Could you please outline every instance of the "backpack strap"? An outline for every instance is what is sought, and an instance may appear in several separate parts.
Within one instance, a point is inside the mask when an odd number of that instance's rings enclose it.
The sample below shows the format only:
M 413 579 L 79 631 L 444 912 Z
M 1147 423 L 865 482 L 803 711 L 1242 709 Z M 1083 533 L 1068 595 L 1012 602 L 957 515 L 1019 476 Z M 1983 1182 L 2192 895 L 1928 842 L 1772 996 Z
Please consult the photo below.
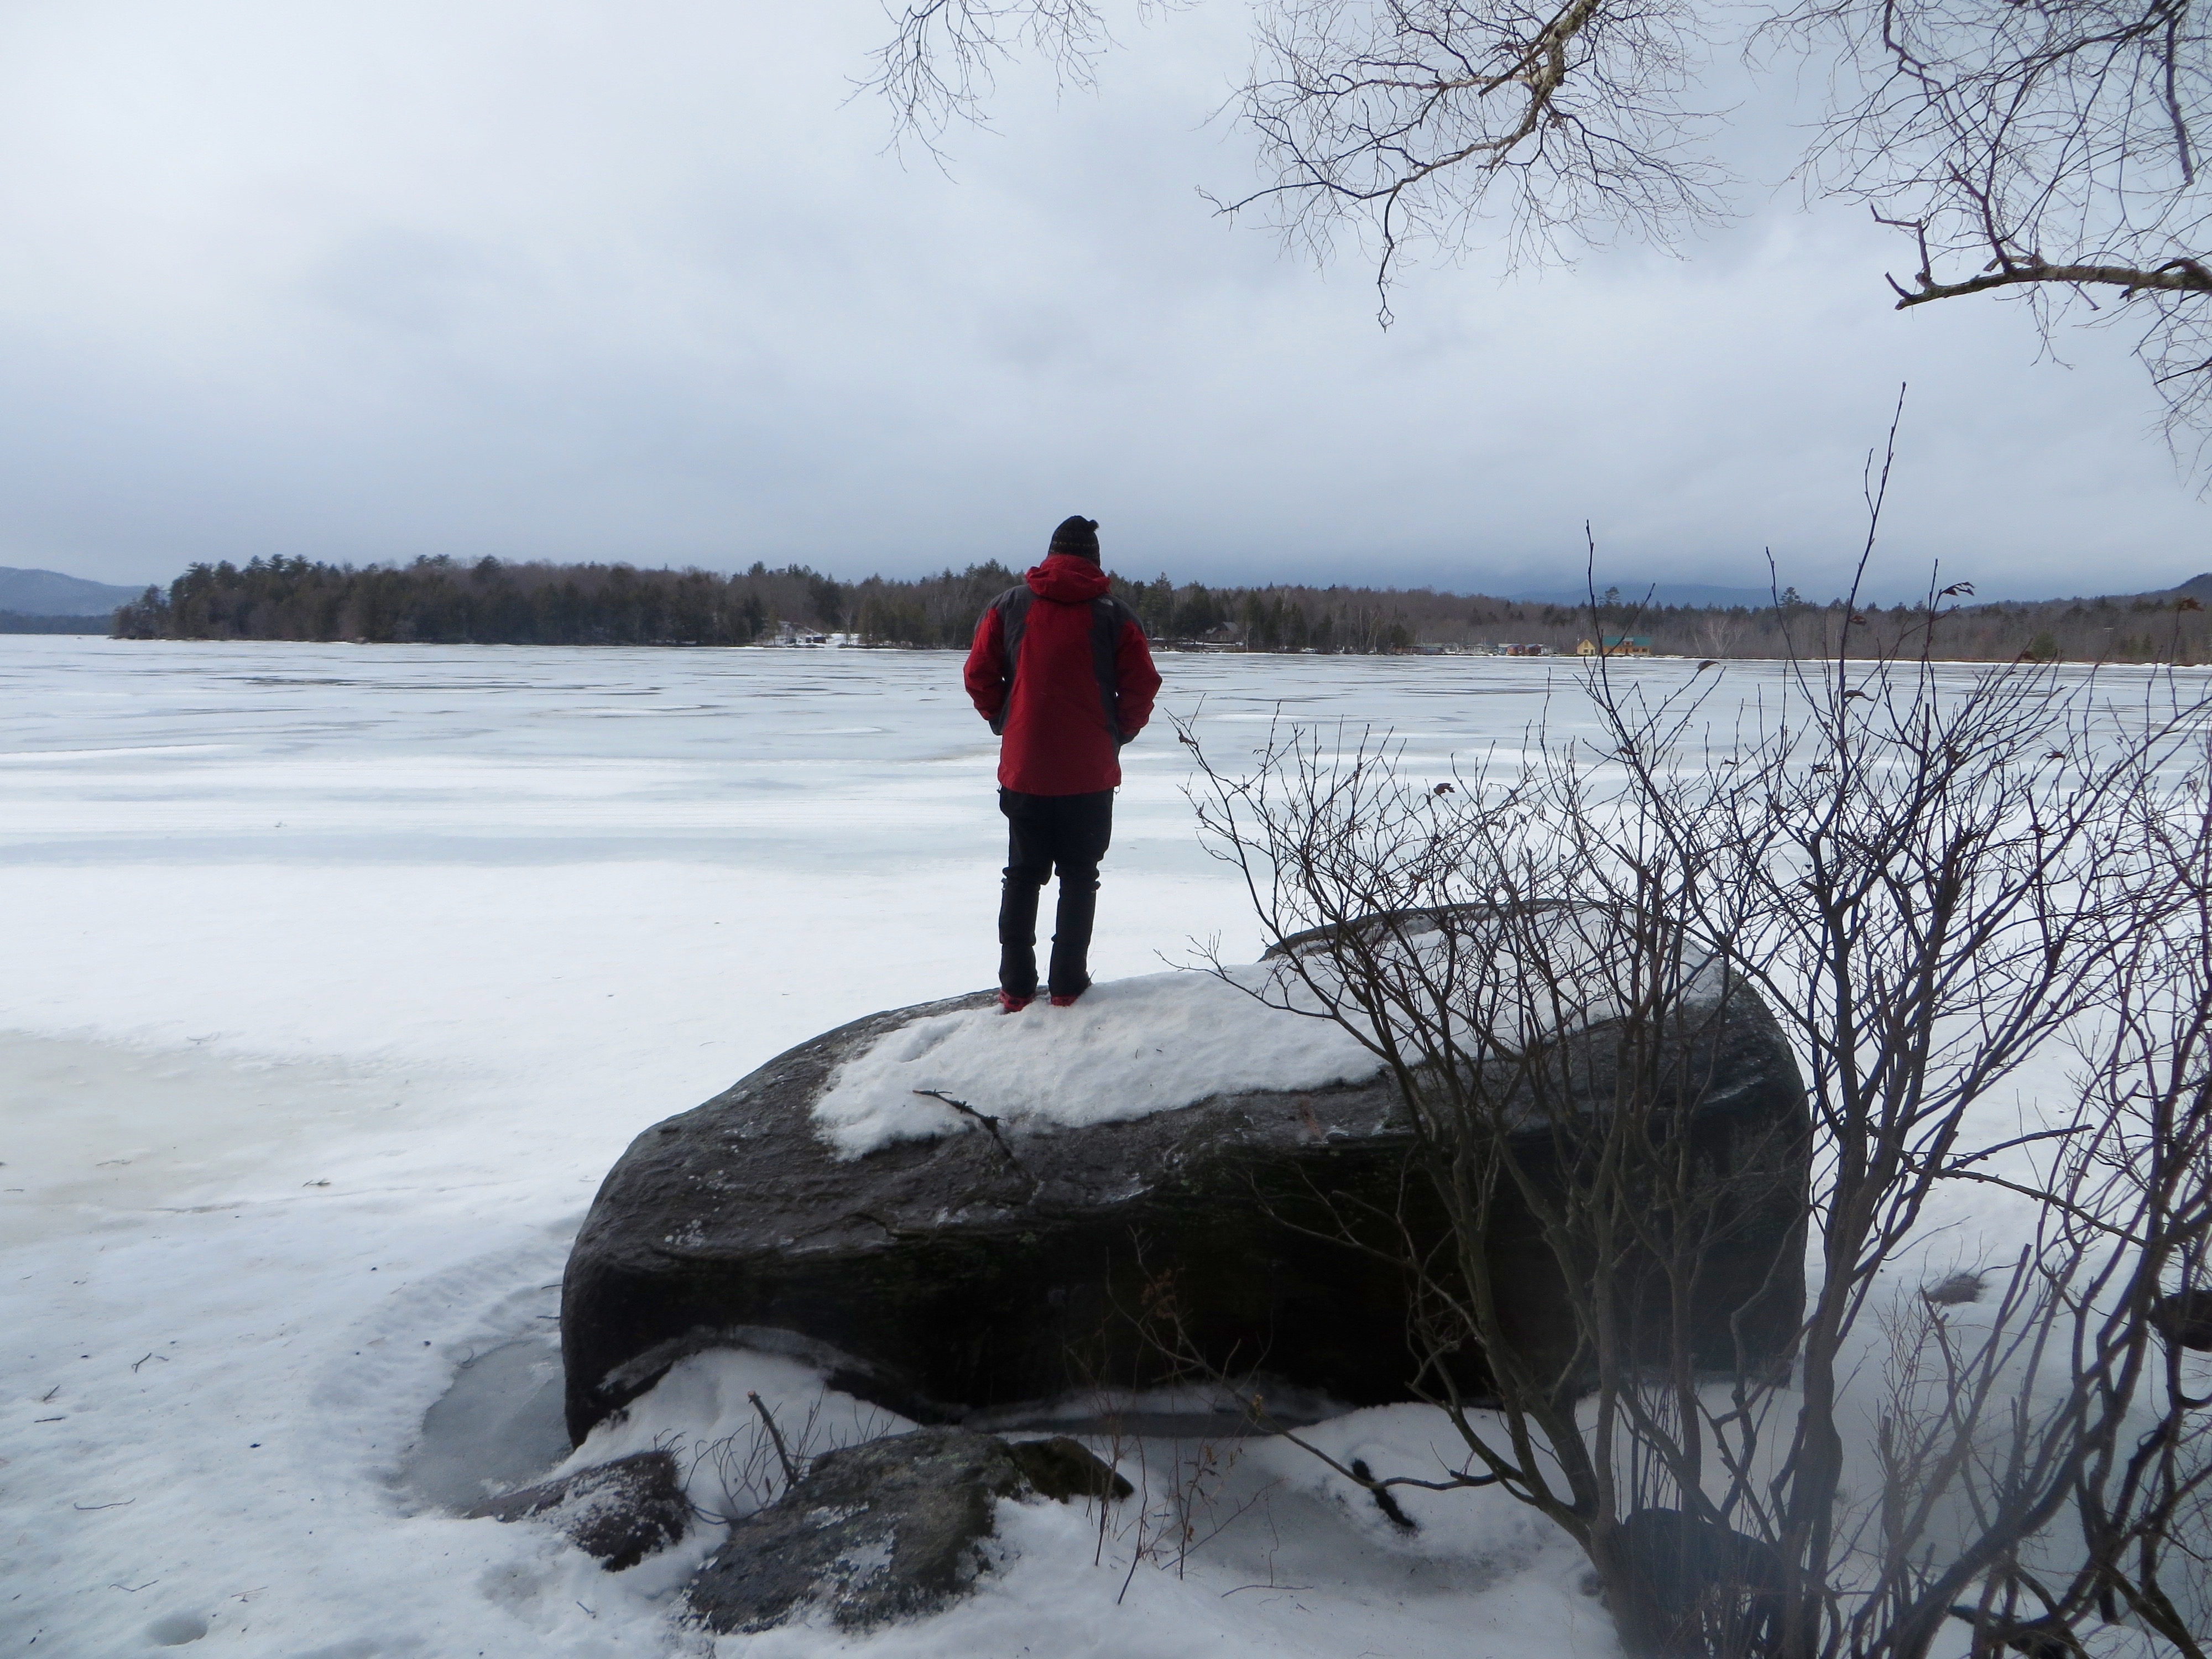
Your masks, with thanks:
M 1101 694 L 1104 720 L 1118 747 L 1127 741 L 1118 721 L 1118 645 L 1126 623 L 1135 621 L 1133 612 L 1121 601 L 1107 595 L 1091 602 L 1091 641 L 1094 674 Z
M 999 612 L 1001 623 L 1001 652 L 1006 665 L 1002 698 L 998 714 L 989 722 L 991 732 L 1001 736 L 1012 707 L 1012 696 L 1028 617 L 1035 599 L 1033 592 L 1024 585 L 1011 588 L 994 601 L 990 608 Z

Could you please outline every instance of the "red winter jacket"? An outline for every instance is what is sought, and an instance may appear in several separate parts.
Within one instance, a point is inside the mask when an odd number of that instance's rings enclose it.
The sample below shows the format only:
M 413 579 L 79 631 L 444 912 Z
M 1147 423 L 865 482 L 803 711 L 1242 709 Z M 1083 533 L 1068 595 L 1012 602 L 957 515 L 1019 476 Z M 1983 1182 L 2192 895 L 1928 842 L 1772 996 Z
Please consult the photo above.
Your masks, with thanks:
M 1160 682 L 1140 626 L 1128 607 L 1109 597 L 1109 580 L 1099 565 L 1079 556 L 1054 553 L 1026 574 L 1025 582 L 995 599 L 980 620 L 964 672 L 964 683 L 975 708 L 1003 738 L 998 781 L 1007 789 L 1037 795 L 1082 794 L 1113 788 L 1121 782 L 1117 750 L 1146 725 Z

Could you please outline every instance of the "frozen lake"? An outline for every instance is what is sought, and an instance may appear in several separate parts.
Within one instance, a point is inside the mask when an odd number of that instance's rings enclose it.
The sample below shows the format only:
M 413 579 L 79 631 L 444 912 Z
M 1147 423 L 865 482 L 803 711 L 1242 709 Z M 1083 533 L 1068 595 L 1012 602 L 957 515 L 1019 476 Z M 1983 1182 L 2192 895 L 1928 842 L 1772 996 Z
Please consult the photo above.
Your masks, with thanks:
M 605 1170 L 638 1129 L 707 1097 L 780 1049 L 861 1014 L 989 984 L 1002 829 L 992 790 L 995 742 L 966 702 L 954 653 L 149 644 L 15 635 L 0 643 L 0 892 L 12 947 L 0 957 L 0 1224 L 6 1340 L 0 1421 L 0 1634 L 61 1654 L 127 1654 L 204 1637 L 225 1652 L 325 1659 L 480 1653 L 580 1656 L 709 1652 L 667 1618 L 678 1563 L 610 1578 L 536 1529 L 443 1520 L 394 1483 L 433 1404 L 482 1355 L 514 1368 L 542 1349 L 568 1240 Z M 1022 1565 L 963 1611 L 863 1644 L 871 1653 L 1452 1653 L 1611 1652 L 1607 1621 L 1576 1589 L 1577 1559 L 1466 1495 L 1413 1547 L 1288 1465 L 1267 1478 L 1304 1529 L 1277 1530 L 1285 1576 L 1234 1550 L 1182 1579 L 1141 1572 L 1127 1600 Z M 1395 727 L 1421 761 L 1517 744 L 1532 720 L 1585 724 L 1574 664 L 1527 659 L 1165 657 L 1164 702 L 1231 754 L 1275 716 Z M 1243 896 L 1194 839 L 1182 750 L 1162 718 L 1128 750 L 1092 966 L 1100 979 L 1158 972 L 1215 934 L 1231 961 L 1257 953 Z M 811 1654 L 842 1644 L 799 1630 L 724 1642 L 726 1653 Z M 1036 1535 L 1024 1558 L 1091 1560 L 1091 1543 Z M 1728 696 L 1772 680 L 1772 669 L 1731 664 Z M 1692 665 L 1656 661 L 1628 672 L 1676 684 Z

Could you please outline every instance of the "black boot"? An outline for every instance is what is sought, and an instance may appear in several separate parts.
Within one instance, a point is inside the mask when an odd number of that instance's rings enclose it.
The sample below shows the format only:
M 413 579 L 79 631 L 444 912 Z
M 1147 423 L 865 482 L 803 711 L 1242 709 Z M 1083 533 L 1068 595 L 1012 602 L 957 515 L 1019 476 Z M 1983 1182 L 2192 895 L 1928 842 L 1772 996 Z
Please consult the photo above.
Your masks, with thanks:
M 1041 884 L 1008 872 L 1004 879 L 999 923 L 999 938 L 1001 947 L 999 981 L 1001 990 L 1018 1000 L 1034 997 L 1039 985 L 1035 946 L 1035 931 Z
M 1072 1001 L 1091 986 L 1086 961 L 1094 924 L 1097 882 L 1094 866 L 1088 873 L 1062 871 L 1048 982 L 1054 1002 Z

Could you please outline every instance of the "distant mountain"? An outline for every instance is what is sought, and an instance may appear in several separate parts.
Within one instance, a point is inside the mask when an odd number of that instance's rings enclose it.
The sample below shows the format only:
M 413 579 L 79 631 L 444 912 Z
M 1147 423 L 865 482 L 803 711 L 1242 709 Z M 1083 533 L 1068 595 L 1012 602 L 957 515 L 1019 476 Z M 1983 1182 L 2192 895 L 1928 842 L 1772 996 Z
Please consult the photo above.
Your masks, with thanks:
M 2192 596 L 2203 599 L 2212 599 L 2212 573 L 2202 573 L 2167 591 Z
M 102 616 L 139 597 L 143 588 L 109 585 L 46 570 L 0 567 L 0 610 L 29 616 L 86 617 Z
M 1624 581 L 1601 586 L 1597 592 L 1601 599 L 1607 586 L 1617 586 L 1623 603 L 1711 608 L 1771 606 L 1775 596 L 1770 589 L 1668 582 L 1635 584 Z M 1591 597 L 1586 588 L 1525 591 L 1505 596 L 1518 603 L 1536 603 L 1573 606 L 1586 605 Z

